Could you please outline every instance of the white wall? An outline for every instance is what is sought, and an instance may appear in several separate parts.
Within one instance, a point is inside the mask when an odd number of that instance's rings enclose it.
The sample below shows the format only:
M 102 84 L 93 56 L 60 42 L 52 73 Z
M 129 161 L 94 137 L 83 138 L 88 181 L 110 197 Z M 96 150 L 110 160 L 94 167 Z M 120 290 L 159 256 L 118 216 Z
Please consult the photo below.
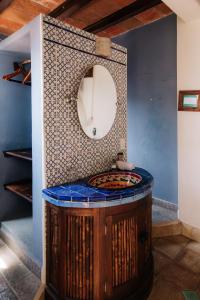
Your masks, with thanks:
M 44 248 L 45 243 L 44 226 L 45 226 L 44 213 L 44 202 L 42 198 L 42 190 L 45 186 L 45 182 L 44 143 L 43 116 L 43 56 L 42 15 L 41 15 L 32 20 L 31 41 L 31 59 L 32 67 L 31 72 L 32 80 L 32 167 L 33 169 L 32 174 L 33 188 L 32 186 L 33 194 L 33 215 L 34 237 L 34 252 L 36 256 L 41 264 L 42 270 L 42 275 L 44 278 L 45 264 L 45 246 Z
M 164 3 L 171 8 L 172 12 L 173 10 L 175 14 L 183 20 L 186 21 L 193 21 L 200 18 L 200 1 L 198 0 L 163 0 Z
M 178 112 L 178 176 L 179 204 L 179 216 L 180 220 L 194 227 L 200 228 L 200 112 Z M 182 89 L 190 90 L 195 89 L 200 90 L 200 19 L 195 21 L 186 23 L 178 18 L 177 27 L 177 68 L 178 91 Z

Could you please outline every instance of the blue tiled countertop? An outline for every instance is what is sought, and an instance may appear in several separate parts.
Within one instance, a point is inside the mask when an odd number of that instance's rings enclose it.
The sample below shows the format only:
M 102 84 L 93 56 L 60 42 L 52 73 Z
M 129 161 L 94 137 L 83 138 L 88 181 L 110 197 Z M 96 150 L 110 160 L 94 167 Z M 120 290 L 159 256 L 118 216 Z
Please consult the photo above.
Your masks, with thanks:
M 79 207 L 87 208 L 106 207 L 120 205 L 130 203 L 138 200 L 142 198 L 151 193 L 153 184 L 153 178 L 151 174 L 145 170 L 141 168 L 136 168 L 132 171 L 142 177 L 142 181 L 134 186 L 124 189 L 118 189 L 114 190 L 102 188 L 93 187 L 87 184 L 88 178 L 83 179 L 76 182 L 63 184 L 58 186 L 51 187 L 43 190 L 43 198 L 47 201 L 57 206 L 68 207 Z

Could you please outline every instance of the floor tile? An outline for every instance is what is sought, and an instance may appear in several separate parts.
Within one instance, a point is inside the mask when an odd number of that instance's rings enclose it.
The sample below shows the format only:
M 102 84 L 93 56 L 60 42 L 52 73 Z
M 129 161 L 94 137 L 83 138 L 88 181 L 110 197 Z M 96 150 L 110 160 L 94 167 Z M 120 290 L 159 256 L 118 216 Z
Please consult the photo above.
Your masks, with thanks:
M 0 249 L 0 258 L 3 263 L 4 265 L 5 263 L 5 267 L 1 269 L 1 272 L 10 283 L 12 285 L 13 281 L 14 283 L 16 279 L 21 279 L 30 274 L 32 273 L 21 263 L 21 262 L 13 252 L 6 246 L 5 246 Z
M 165 255 L 159 252 L 153 251 L 154 261 L 154 272 L 155 276 L 157 276 L 163 268 L 171 263 L 171 260 Z
M 6 282 L 4 278 L 0 272 L 0 293 L 7 289 L 8 287 Z
M 153 290 L 152 291 L 148 299 L 149 300 L 184 300 L 183 293 L 182 295 L 182 290 L 173 283 L 162 279 L 158 279 L 154 284 Z
M 18 300 L 33 300 L 34 297 L 40 285 L 40 280 L 28 270 L 28 268 L 24 265 L 22 263 L 18 258 L 7 246 L 0 247 L 0 261 L 2 264 L 1 272 L 3 276 L 9 284 L 10 290 L 5 285 L 5 283 L 2 279 L 2 285 L 0 279 L 0 285 L 3 295 L 0 294 L 0 300 L 5 298 L 5 299 L 16 299 L 16 295 Z M 7 293 L 10 298 L 7 298 Z M 14 293 L 12 296 L 12 291 Z
M 40 285 L 40 281 L 38 279 L 35 275 L 32 274 L 20 280 L 16 280 L 14 284 L 12 286 L 15 291 L 15 292 L 20 300 L 33 300 L 36 293 Z
M 179 264 L 184 267 L 193 272 L 200 275 L 200 254 L 192 250 L 185 248 L 183 252 L 180 257 L 176 260 L 178 264 Z
M 0 248 L 0 258 L 4 266 L 1 270 L 2 273 L 5 277 L 10 283 L 12 285 L 13 281 L 14 283 L 16 279 L 21 279 L 30 274 L 32 273 L 25 267 L 14 253 L 6 246 Z
M 183 290 L 188 289 L 194 290 L 198 288 L 199 280 L 199 276 L 178 265 L 172 262 L 172 264 L 166 267 L 160 272 L 159 277 L 162 280 L 170 282 Z
M 199 254 L 200 256 L 200 243 L 194 241 L 190 241 L 187 246 L 186 248 L 191 250 Z
M 15 295 L 8 285 L 5 279 L 1 273 L 0 274 L 0 300 L 17 300 L 16 296 Z
M 170 258 L 173 259 L 175 259 L 177 255 L 179 255 L 182 250 L 183 252 L 184 247 L 188 244 L 189 240 L 188 239 L 181 236 L 177 236 L 173 237 L 161 238 L 154 239 L 153 244 L 154 249 L 164 254 Z
M 6 268 L 8 268 L 13 265 L 17 262 L 21 262 L 20 261 L 14 253 L 5 245 L 4 246 L 0 248 L 0 255 L 1 261 L 3 261 L 6 266 Z
M 17 298 L 11 290 L 6 290 L 1 293 L 0 294 L 0 300 L 19 300 Z M 26 300 L 28 300 L 27 298 Z
M 31 272 L 21 263 L 16 262 L 15 264 L 11 266 L 7 269 L 3 270 L 2 272 L 5 277 L 10 283 L 12 285 L 18 280 L 22 279 L 31 274 Z
M 166 239 L 172 242 L 177 243 L 182 247 L 185 247 L 190 241 L 191 240 L 186 237 L 181 235 L 175 235 L 173 236 L 166 237 Z

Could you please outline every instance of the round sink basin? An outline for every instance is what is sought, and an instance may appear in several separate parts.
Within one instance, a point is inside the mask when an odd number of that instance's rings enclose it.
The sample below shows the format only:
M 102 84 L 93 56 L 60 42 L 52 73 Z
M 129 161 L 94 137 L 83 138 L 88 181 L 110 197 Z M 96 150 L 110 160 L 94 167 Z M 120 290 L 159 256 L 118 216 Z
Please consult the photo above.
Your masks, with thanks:
M 132 187 L 141 182 L 142 178 L 141 176 L 131 171 L 117 171 L 115 172 L 107 172 L 103 173 L 93 176 L 89 179 L 88 184 L 89 184 L 94 187 L 108 189 L 123 189 Z

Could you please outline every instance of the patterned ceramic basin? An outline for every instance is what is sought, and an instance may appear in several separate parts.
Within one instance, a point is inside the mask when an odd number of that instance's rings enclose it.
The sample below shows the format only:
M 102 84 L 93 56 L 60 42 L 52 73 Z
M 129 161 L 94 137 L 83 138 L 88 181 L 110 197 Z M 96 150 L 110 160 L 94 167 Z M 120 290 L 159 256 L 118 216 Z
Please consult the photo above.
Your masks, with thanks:
M 117 172 L 111 171 L 113 172 L 107 172 L 99 174 L 94 176 L 89 179 L 88 184 L 95 187 L 109 189 L 122 189 L 132 187 L 141 182 L 142 178 L 141 176 L 131 171 L 115 171 Z

